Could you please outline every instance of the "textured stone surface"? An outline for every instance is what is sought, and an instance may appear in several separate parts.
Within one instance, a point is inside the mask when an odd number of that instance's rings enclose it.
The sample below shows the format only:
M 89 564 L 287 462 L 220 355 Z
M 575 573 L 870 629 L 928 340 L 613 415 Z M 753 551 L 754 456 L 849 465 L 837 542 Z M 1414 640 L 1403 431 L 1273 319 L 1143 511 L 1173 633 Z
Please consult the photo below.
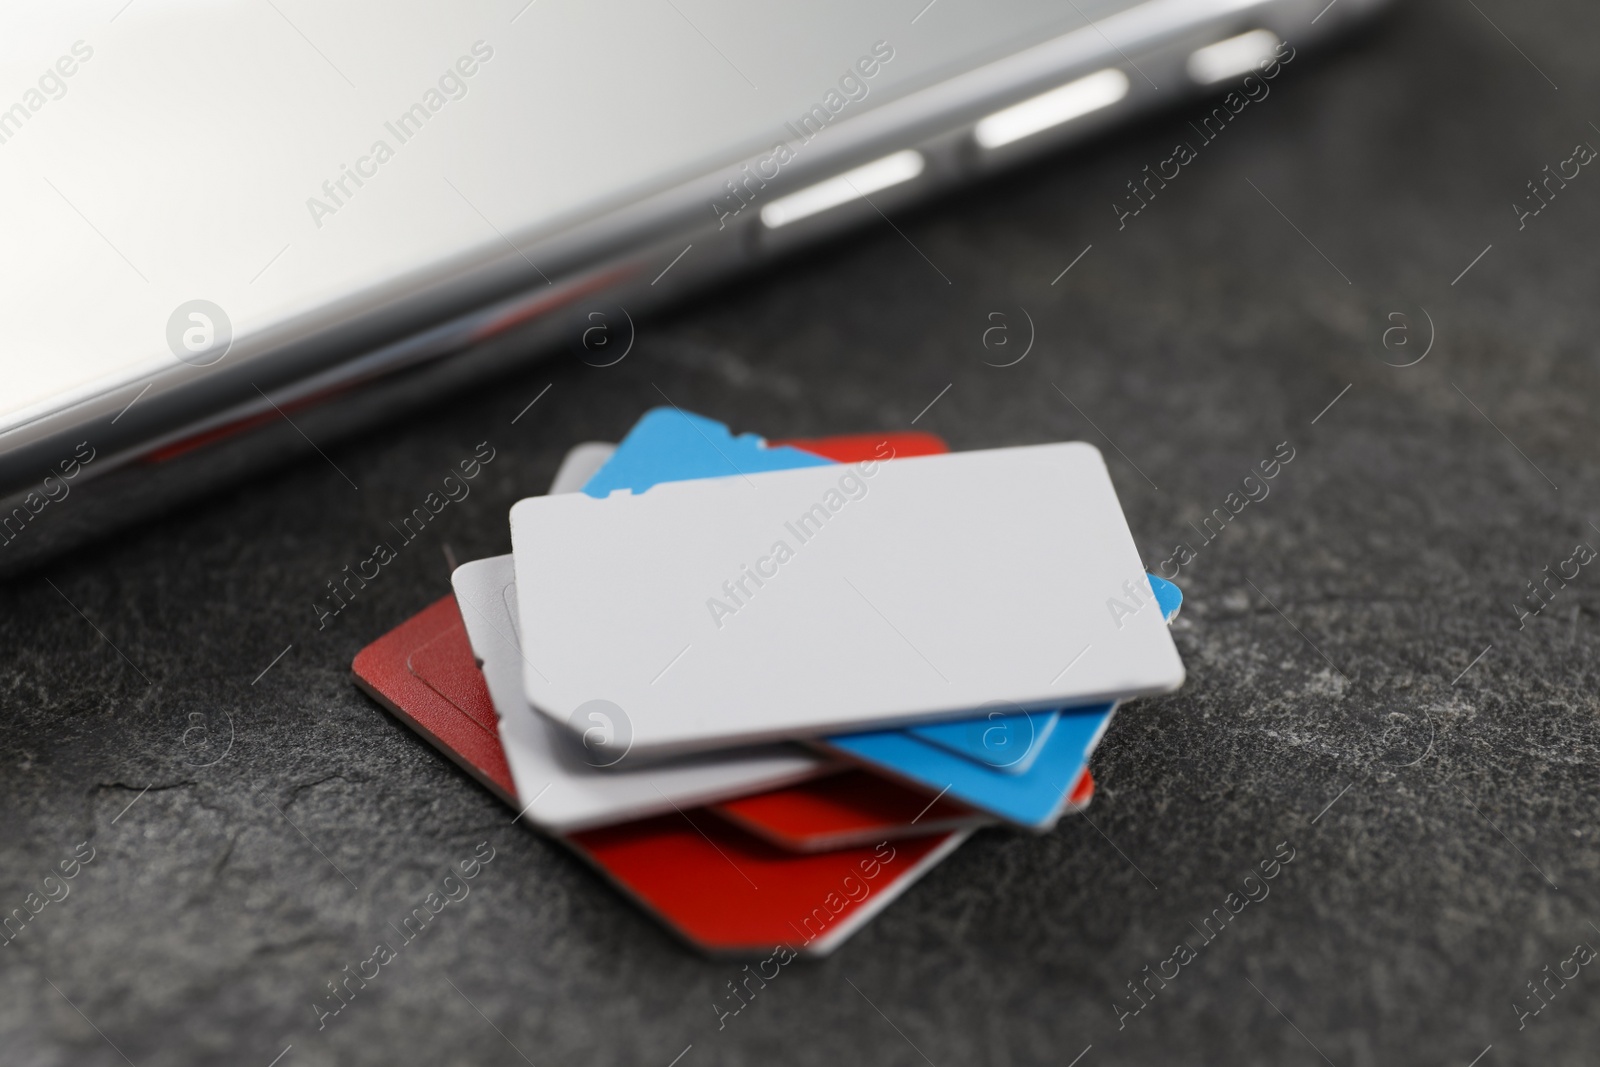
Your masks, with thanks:
M 1284 1064 L 1471 1063 L 1594 1063 L 1600 1028 L 1600 969 L 1587 967 L 1520 1031 L 1513 1005 L 1529 979 L 1600 939 L 1596 690 L 1600 573 L 1589 567 L 1520 633 L 1510 608 L 1534 574 L 1600 537 L 1594 526 L 1598 175 L 1588 168 L 1520 233 L 1508 204 L 1593 130 L 1598 13 L 1576 2 L 1448 4 L 1408 5 L 1368 38 L 1324 57 L 1305 55 L 1120 233 L 1109 203 L 1186 130 L 1182 111 L 942 202 L 814 253 L 642 327 L 634 354 L 606 371 L 557 359 L 328 452 L 358 492 L 316 455 L 0 588 L 0 904 L 9 912 L 84 840 L 95 858 L 0 956 L 0 1048 L 16 1064 L 261 1064 L 386 1064 L 637 1063 L 738 1063 L 1069 1064 L 1199 1063 Z M 1178 640 L 1191 673 L 1181 693 L 1126 708 L 1093 763 L 1101 788 L 1090 813 L 1042 837 L 984 831 L 825 963 L 792 965 L 719 1033 L 710 1004 L 738 968 L 689 952 L 555 845 L 511 825 L 508 811 L 354 689 L 348 663 L 361 646 L 447 591 L 447 562 L 507 550 L 506 508 L 547 484 L 564 450 L 581 440 L 614 439 L 660 398 L 776 437 L 904 427 L 949 384 L 918 424 L 965 448 L 1082 437 L 1104 448 L 1136 538 L 1152 567 L 1190 541 Z M 476 486 L 322 633 L 310 607 L 326 579 L 357 559 L 484 437 L 500 453 Z M 311 1001 L 482 840 L 497 850 L 472 889 L 319 1033 Z M 1296 858 L 1122 1030 L 1114 1004 L 1224 900 L 1283 841 Z M 1210 545 L 1191 528 L 1284 440 L 1296 458 Z M 1385 315 L 1422 306 L 1438 329 L 1429 358 L 1405 370 L 1384 365 L 1373 346 Z M 991 311 L 1038 323 L 1033 352 L 1009 369 L 979 342 Z M 514 427 L 510 419 L 549 382 L 551 391 Z M 1058 285 L 1050 281 L 1090 242 L 1094 247 Z

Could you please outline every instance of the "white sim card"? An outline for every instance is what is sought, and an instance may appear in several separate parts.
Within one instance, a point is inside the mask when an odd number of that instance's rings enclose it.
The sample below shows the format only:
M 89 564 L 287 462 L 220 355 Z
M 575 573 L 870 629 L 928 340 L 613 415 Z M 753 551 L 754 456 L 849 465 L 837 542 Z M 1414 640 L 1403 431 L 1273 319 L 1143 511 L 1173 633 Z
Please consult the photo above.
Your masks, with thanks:
M 510 511 L 524 651 L 523 682 L 528 701 L 550 718 L 580 731 L 595 713 L 619 725 L 613 735 L 594 742 L 654 755 L 959 717 L 997 701 L 1024 710 L 1090 705 L 1174 690 L 1183 681 L 1183 666 L 1158 607 L 1129 611 L 1123 584 L 1143 582 L 1143 568 L 1099 451 L 1086 443 L 1063 443 L 778 471 L 659 484 L 639 494 L 618 491 L 601 500 L 580 494 L 525 499 Z
M 606 442 L 584 442 L 570 449 L 564 457 L 548 490 L 548 494 L 561 494 L 578 492 L 606 463 L 617 450 L 617 445 Z

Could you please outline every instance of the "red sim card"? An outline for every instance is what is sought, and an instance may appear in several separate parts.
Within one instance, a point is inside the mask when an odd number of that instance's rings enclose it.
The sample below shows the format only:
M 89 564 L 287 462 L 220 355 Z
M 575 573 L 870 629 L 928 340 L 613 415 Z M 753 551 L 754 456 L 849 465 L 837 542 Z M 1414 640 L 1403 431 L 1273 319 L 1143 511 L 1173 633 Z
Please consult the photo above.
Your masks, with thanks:
M 1092 799 L 1095 788 L 1095 783 L 1090 772 L 1085 768 L 1068 797 L 1069 810 L 1079 811 L 1086 807 Z
M 715 954 L 747 955 L 769 953 L 782 944 L 807 957 L 828 954 L 964 841 L 971 829 L 808 855 L 789 854 L 699 809 L 689 813 L 663 816 L 572 834 L 568 843 L 626 893 L 700 949 Z
M 841 463 L 850 463 L 872 460 L 948 453 L 949 449 L 942 439 L 930 433 L 911 431 L 891 433 L 842 435 L 810 439 L 794 439 L 768 442 L 774 446 L 790 446 Z M 882 454 L 884 445 L 888 445 L 888 455 Z
M 749 832 L 788 851 L 805 853 L 857 847 L 895 839 L 994 823 L 993 819 L 961 804 L 912 789 L 863 770 L 851 769 L 788 787 L 708 805 L 709 810 Z
M 792 786 L 708 805 L 707 809 L 772 844 L 792 852 L 802 853 L 832 850 L 948 830 L 994 824 L 994 819 L 961 804 L 914 790 L 862 770 L 848 770 Z M 1095 790 L 1091 772 L 1084 770 L 1068 796 L 1068 810 L 1079 811 L 1088 805 Z
M 504 801 L 517 808 L 515 788 L 498 735 L 496 712 L 473 655 L 454 595 L 445 596 L 360 651 L 351 665 L 356 684 Z
M 938 832 L 965 809 L 854 770 L 828 778 L 854 782 L 859 791 L 853 798 L 836 784 L 829 797 L 805 791 L 810 784 L 761 794 L 738 822 L 767 838 L 759 839 L 701 809 L 582 832 L 566 840 L 575 852 L 687 940 L 706 951 L 727 954 L 766 953 L 782 942 L 804 956 L 826 955 L 963 841 L 971 829 Z M 495 727 L 494 710 L 471 652 L 454 598 L 446 596 L 360 652 L 352 665 L 359 685 L 512 807 L 519 806 Z M 863 846 L 816 853 L 821 837 L 838 834 L 842 823 Z M 772 843 L 792 840 L 812 855 L 800 855 Z M 764 883 L 770 890 L 757 897 L 749 888 Z M 904 841 L 907 831 L 924 835 Z
M 854 769 L 834 776 L 722 805 L 727 822 L 706 810 L 634 821 L 572 835 L 567 844 L 627 893 L 695 945 L 712 952 L 743 954 L 771 951 L 779 942 L 808 957 L 827 954 L 959 845 L 986 818 L 964 807 Z M 360 651 L 352 665 L 359 686 L 513 808 L 519 806 L 497 731 L 497 716 L 473 656 L 454 597 L 446 596 Z M 842 463 L 881 458 L 885 444 L 896 457 L 947 452 L 944 442 L 929 433 L 846 435 L 788 443 Z M 1074 788 L 1071 800 L 1087 802 L 1093 784 L 1086 773 Z

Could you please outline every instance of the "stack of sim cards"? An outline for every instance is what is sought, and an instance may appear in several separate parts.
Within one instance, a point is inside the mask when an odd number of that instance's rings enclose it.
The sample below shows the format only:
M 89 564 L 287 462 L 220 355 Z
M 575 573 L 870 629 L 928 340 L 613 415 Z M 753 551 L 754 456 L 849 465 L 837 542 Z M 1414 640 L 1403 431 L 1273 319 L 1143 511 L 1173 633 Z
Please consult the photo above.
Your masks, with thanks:
M 449 595 L 365 648 L 353 663 L 357 683 L 538 828 L 561 842 L 689 942 L 713 954 L 828 953 L 983 825 L 1003 824 L 1040 833 L 1089 803 L 1095 787 L 1086 765 L 1121 700 L 1177 689 L 1184 669 L 1166 627 L 1182 600 L 1174 585 L 1144 572 L 1100 453 L 1081 442 L 954 453 L 929 433 L 870 434 L 770 443 L 672 407 L 649 411 L 619 445 L 581 444 L 567 455 L 548 494 L 519 501 L 510 512 L 513 554 L 460 565 Z

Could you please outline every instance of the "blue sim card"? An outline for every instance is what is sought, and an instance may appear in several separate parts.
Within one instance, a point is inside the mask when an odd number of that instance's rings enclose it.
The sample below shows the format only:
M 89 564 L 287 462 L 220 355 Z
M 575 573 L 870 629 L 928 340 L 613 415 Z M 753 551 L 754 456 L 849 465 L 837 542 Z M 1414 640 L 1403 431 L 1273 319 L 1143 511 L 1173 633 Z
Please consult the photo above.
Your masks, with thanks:
M 582 492 L 600 499 L 621 488 L 640 493 L 658 483 L 828 465 L 833 461 L 789 446 L 769 446 L 756 434 L 733 435 L 724 424 L 673 408 L 655 408 L 646 413 L 630 431 L 607 462 L 584 484 Z
M 977 762 L 994 771 L 1009 774 L 1022 774 L 1031 769 L 1049 737 L 1059 723 L 1061 712 L 1057 710 L 1026 712 L 1004 704 L 987 709 L 983 718 L 944 721 L 902 728 L 908 733 L 925 743 L 937 746 Z
M 907 730 L 890 730 L 833 736 L 818 746 L 825 751 L 838 754 L 919 787 L 934 790 L 1014 824 L 1038 831 L 1051 829 L 1068 803 L 1068 798 L 1110 722 L 1115 705 L 1107 704 L 1058 714 L 1058 720 L 1025 774 L 1003 774 L 940 746 L 927 744 Z
M 835 736 L 818 743 L 820 747 L 919 786 L 938 791 L 1018 825 L 1044 831 L 1054 824 L 1111 718 L 1114 704 L 1060 711 L 1011 712 L 996 707 L 981 717 L 889 730 Z M 583 487 L 584 493 L 601 498 L 620 488 L 639 493 L 658 483 L 831 464 L 832 460 L 789 446 L 769 446 L 755 434 L 734 435 L 721 423 L 674 408 L 657 408 L 646 413 L 618 446 L 609 460 Z M 1181 592 L 1171 583 L 1151 574 L 1148 578 L 1157 603 L 1169 623 L 1181 604 Z

